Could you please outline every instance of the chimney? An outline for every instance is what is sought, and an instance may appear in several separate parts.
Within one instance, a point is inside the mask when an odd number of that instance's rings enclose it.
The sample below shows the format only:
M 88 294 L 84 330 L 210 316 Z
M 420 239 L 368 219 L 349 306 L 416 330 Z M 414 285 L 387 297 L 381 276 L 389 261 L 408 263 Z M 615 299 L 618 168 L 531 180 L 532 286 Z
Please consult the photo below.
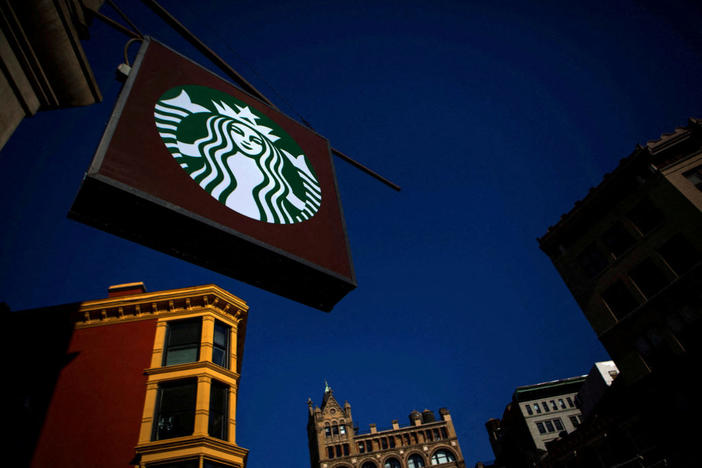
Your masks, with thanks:
M 134 282 L 132 283 L 128 283 L 109 286 L 108 291 L 108 298 L 130 295 L 146 293 L 146 289 L 143 282 Z

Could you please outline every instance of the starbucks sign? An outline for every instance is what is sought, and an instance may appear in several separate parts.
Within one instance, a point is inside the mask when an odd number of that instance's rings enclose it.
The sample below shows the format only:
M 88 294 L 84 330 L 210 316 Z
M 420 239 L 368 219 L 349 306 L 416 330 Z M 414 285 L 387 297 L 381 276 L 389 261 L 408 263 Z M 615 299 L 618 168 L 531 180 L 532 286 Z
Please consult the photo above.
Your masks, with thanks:
M 143 43 L 70 212 L 72 218 L 171 255 L 327 312 L 356 285 L 328 140 L 322 136 L 153 39 L 147 38 Z
M 172 88 L 162 95 L 156 104 L 154 112 L 155 124 L 165 146 L 182 169 L 204 190 L 221 203 L 236 212 L 255 220 L 278 224 L 289 224 L 303 222 L 314 216 L 319 209 L 322 199 L 321 189 L 313 167 L 301 148 L 282 128 L 259 111 L 229 95 L 207 87 L 190 85 Z

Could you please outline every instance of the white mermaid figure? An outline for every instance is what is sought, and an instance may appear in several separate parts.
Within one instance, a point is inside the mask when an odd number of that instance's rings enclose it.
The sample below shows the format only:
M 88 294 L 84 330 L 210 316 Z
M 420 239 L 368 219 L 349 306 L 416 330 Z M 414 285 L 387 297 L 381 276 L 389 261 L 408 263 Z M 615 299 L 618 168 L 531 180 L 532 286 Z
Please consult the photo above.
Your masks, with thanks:
M 223 101 L 212 99 L 214 91 L 208 88 L 191 86 L 184 87 L 176 97 L 158 100 L 154 112 L 157 129 L 167 148 L 192 179 L 212 196 L 231 209 L 250 218 L 275 224 L 290 224 L 304 221 L 315 215 L 321 204 L 321 189 L 316 176 L 303 153 L 295 157 L 287 150 L 275 144 L 281 138 L 273 134 L 274 130 L 257 122 L 261 118 L 252 112 L 249 106 L 234 104 L 235 109 Z M 193 102 L 187 90 L 201 97 L 203 93 L 214 110 Z

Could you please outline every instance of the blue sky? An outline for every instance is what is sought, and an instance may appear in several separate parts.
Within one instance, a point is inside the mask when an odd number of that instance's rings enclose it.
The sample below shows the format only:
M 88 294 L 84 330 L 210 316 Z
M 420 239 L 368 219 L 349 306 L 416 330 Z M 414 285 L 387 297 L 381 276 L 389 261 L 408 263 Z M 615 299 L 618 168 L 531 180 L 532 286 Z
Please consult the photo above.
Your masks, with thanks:
M 500 417 L 516 386 L 584 374 L 606 354 L 536 239 L 637 145 L 686 123 L 688 117 L 702 117 L 702 7 L 695 2 L 610 2 L 601 5 L 555 2 L 356 2 L 210 2 L 194 7 L 192 2 L 165 0 L 161 3 L 290 116 L 302 116 L 335 147 L 403 186 L 398 194 L 336 158 L 335 163 L 358 286 L 328 315 L 65 218 L 122 86 L 114 77 L 127 37 L 96 21 L 84 46 L 105 99 L 92 107 L 43 112 L 23 122 L 0 154 L 7 180 L 1 185 L 0 298 L 16 309 L 105 297 L 108 285 L 143 280 L 151 291 L 213 282 L 246 300 L 251 307 L 238 410 L 238 444 L 251 450 L 248 468 L 305 466 L 309 461 L 305 431 L 307 397 L 319 404 L 326 378 L 340 401 L 350 401 L 358 428 L 366 433 L 371 422 L 386 430 L 394 418 L 405 426 L 410 410 L 450 408 L 467 463 L 493 458 L 483 424 L 489 417 Z M 119 0 L 118 5 L 148 34 L 214 70 L 213 66 L 138 1 Z M 107 6 L 103 13 L 118 18 Z

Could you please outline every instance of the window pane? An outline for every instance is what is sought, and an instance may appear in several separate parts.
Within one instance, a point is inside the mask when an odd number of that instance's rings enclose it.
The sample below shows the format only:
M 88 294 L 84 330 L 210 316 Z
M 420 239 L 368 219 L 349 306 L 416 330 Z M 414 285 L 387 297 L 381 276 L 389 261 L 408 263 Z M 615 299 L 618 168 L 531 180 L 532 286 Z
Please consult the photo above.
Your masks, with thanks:
M 542 434 L 546 433 L 545 427 L 544 427 L 543 423 L 539 422 L 537 422 L 536 425 L 538 430 L 540 434 Z
M 196 457 L 195 459 L 193 459 L 174 461 L 164 463 L 152 464 L 148 464 L 149 468 L 199 468 L 199 461 Z
M 434 465 L 451 462 L 455 461 L 455 458 L 452 453 L 447 450 L 442 450 L 437 451 L 431 458 L 431 464 Z
M 638 302 L 627 287 L 622 281 L 617 281 L 602 293 L 602 297 L 610 309 L 617 319 L 621 319 L 638 306 Z
M 698 190 L 702 191 L 702 165 L 700 165 L 691 170 L 688 171 L 683 174 Z
M 577 427 L 579 424 L 579 422 L 576 416 L 569 416 L 569 418 L 574 427 Z
M 596 244 L 591 244 L 585 248 L 581 254 L 577 258 L 577 262 L 589 278 L 592 278 L 602 271 L 608 264 L 608 260 L 604 253 L 599 248 Z
M 198 360 L 201 335 L 201 325 L 202 321 L 199 317 L 194 319 L 168 321 L 163 365 L 165 366 L 184 363 L 195 362 Z
M 557 410 L 558 408 L 555 401 L 554 400 L 550 400 L 550 403 L 553 410 Z
M 661 255 L 674 271 L 679 275 L 686 273 L 693 265 L 700 261 L 700 255 L 685 237 L 681 234 L 677 234 L 660 247 L 659 251 Z
M 548 432 L 550 433 L 555 431 L 554 427 L 551 421 L 549 420 L 548 420 L 544 422 L 544 423 Z
M 547 403 L 545 401 L 541 403 L 543 407 L 545 412 L 549 412 L 550 411 Z
M 203 463 L 203 468 L 234 468 L 230 465 L 227 465 L 209 460 L 205 459 Z
M 637 266 L 629 272 L 629 275 L 634 282 L 645 296 L 649 299 L 665 287 L 669 282 L 669 281 L 664 272 L 655 264 L 653 260 L 649 258 Z
M 226 368 L 229 367 L 228 357 L 229 353 L 229 347 L 230 327 L 218 321 L 215 321 L 213 347 L 213 363 Z
M 525 405 L 526 410 L 529 415 L 533 415 L 533 411 L 530 405 Z
M 212 436 L 223 440 L 227 440 L 228 430 L 228 407 L 229 387 L 222 383 L 213 380 L 211 384 L 210 394 L 209 433 Z
M 566 407 L 565 403 L 563 399 L 558 399 L 559 405 L 561 409 L 566 409 Z
M 383 468 L 401 468 L 401 466 L 398 460 L 394 458 L 389 458 L 391 459 L 386 460 L 383 466 Z
M 662 223 L 663 216 L 659 210 L 654 206 L 650 200 L 643 199 L 627 216 L 633 223 L 641 233 L 643 235 L 648 233 Z
M 603 243 L 614 256 L 617 257 L 621 256 L 626 250 L 634 244 L 635 240 L 633 236 L 620 224 L 616 224 L 605 232 L 602 238 Z
M 194 378 L 160 384 L 152 440 L 158 440 L 189 435 L 193 434 L 194 424 L 197 382 Z
M 564 429 L 563 425 L 560 419 L 554 419 L 554 423 L 556 430 L 561 431 L 565 430 Z
M 408 468 L 423 468 L 425 465 L 424 461 L 422 457 L 416 454 L 414 454 L 409 457 L 408 462 Z

